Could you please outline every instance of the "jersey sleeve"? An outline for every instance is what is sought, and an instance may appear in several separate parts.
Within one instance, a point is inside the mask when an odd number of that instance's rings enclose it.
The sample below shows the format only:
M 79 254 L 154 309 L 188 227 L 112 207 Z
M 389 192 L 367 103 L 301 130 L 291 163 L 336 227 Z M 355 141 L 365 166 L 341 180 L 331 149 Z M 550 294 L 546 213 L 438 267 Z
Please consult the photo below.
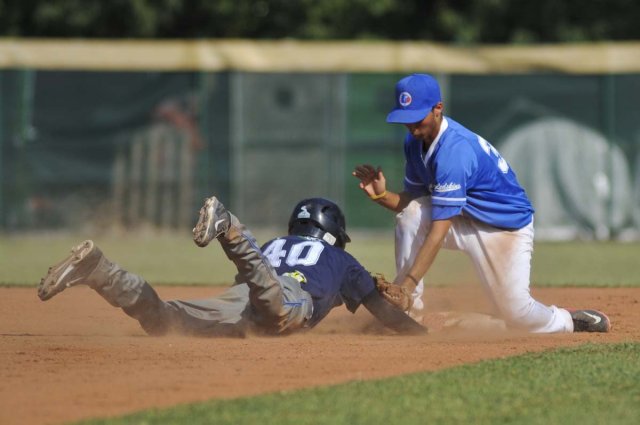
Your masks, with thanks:
M 461 209 L 467 202 L 466 192 L 469 180 L 477 166 L 476 158 L 472 148 L 463 141 L 455 144 L 436 158 L 434 165 L 435 182 L 432 189 L 432 219 L 434 220 L 450 218 L 460 213 Z
M 431 218 L 433 221 L 438 220 L 445 220 L 456 216 L 460 214 L 462 210 L 462 206 L 448 206 L 432 205 L 432 213 Z
M 347 274 L 346 279 L 341 288 L 340 293 L 342 300 L 347 308 L 351 313 L 355 312 L 362 302 L 362 301 L 375 287 L 374 281 L 369 272 L 354 259 L 353 262 L 349 268 Z

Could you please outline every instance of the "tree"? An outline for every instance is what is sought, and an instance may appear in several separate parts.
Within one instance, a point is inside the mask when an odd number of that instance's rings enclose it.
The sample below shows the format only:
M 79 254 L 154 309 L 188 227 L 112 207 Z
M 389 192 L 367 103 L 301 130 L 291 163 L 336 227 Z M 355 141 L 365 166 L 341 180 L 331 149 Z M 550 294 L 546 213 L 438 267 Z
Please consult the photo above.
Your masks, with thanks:
M 190 0 L 0 0 L 0 36 L 21 37 L 149 38 L 172 38 L 337 39 L 425 40 L 460 43 L 526 43 L 640 39 L 640 28 L 634 19 L 640 14 L 640 2 L 632 0 L 593 0 L 589 2 L 574 0 L 437 0 L 433 1 L 415 0 Z

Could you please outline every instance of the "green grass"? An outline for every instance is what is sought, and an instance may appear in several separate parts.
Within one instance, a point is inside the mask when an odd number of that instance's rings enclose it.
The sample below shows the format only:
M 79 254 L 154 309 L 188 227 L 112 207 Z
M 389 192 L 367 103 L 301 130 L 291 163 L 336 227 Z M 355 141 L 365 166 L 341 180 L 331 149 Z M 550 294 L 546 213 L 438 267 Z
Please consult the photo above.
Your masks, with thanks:
M 205 249 L 196 248 L 187 231 L 185 235 L 166 234 L 162 235 L 137 235 L 125 237 L 107 236 L 92 237 L 96 243 L 108 257 L 128 270 L 141 275 L 153 284 L 230 284 L 235 274 L 233 266 L 216 243 Z M 61 235 L 30 235 L 19 237 L 0 237 L 0 252 L 8 255 L 0 255 L 0 284 L 9 285 L 35 285 L 46 274 L 47 268 L 64 258 L 70 251 L 71 247 L 90 237 L 86 235 L 75 236 Z
M 95 241 L 110 258 L 125 268 L 143 276 L 153 284 L 229 284 L 235 274 L 233 267 L 216 243 L 205 249 L 198 249 L 191 240 L 189 232 L 177 234 L 151 235 L 134 235 L 125 237 L 107 236 L 94 237 Z M 568 242 L 564 243 L 536 243 L 532 266 L 532 283 L 537 286 L 640 286 L 637 262 L 640 257 L 640 243 L 588 242 Z M 0 285 L 35 285 L 46 272 L 47 268 L 67 255 L 71 247 L 89 236 L 47 235 L 32 235 L 15 237 L 0 236 Z M 352 237 L 354 241 L 347 249 L 370 270 L 393 276 L 395 268 L 392 232 L 370 233 L 353 232 Z M 438 286 L 474 282 L 478 281 L 469 259 L 460 252 L 442 250 L 427 278 L 430 285 Z M 276 233 L 263 231 L 256 234 L 259 242 L 263 242 Z
M 121 418 L 83 422 L 87 424 L 293 424 L 467 424 L 637 424 L 640 417 L 640 343 L 625 343 L 613 345 L 585 345 L 580 347 L 461 366 L 432 373 L 422 373 L 376 381 L 362 382 L 291 392 L 283 392 L 256 397 L 226 401 L 222 400 L 181 406 L 166 410 L 145 411 Z
M 638 269 L 640 258 L 640 243 L 592 242 L 587 243 L 571 242 L 569 243 L 539 243 L 535 245 L 532 266 L 532 281 L 538 286 L 640 286 L 640 276 Z

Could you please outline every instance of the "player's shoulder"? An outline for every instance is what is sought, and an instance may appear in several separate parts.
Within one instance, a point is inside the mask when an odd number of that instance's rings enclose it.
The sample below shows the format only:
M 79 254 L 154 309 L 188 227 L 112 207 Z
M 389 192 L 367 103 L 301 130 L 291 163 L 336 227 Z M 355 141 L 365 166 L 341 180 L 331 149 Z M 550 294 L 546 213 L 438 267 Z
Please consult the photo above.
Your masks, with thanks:
M 346 250 L 329 244 L 324 241 L 321 241 L 325 247 L 323 251 L 326 255 L 326 259 L 332 263 L 336 268 L 344 267 L 348 268 L 357 267 L 362 267 L 359 261 L 350 253 Z
M 441 152 L 443 156 L 462 157 L 472 157 L 477 154 L 477 150 L 480 146 L 479 141 L 479 136 L 465 127 L 450 118 L 447 118 L 448 123 L 448 127 L 443 136 Z
M 359 262 L 352 254 L 345 250 L 344 249 L 336 248 L 337 250 L 341 251 L 340 255 L 344 257 L 347 261 L 358 264 L 359 265 L 360 264 Z
M 477 162 L 477 156 L 476 145 L 478 145 L 477 136 L 459 124 L 452 120 L 448 119 L 448 127 L 443 135 L 438 148 L 434 156 L 433 164 L 435 168 L 441 171 L 455 169 L 465 169 L 469 167 L 474 167 Z
M 473 132 L 456 121 L 449 117 L 446 117 L 448 127 L 443 136 L 448 140 L 446 141 L 452 145 L 473 142 L 477 143 L 478 135 Z

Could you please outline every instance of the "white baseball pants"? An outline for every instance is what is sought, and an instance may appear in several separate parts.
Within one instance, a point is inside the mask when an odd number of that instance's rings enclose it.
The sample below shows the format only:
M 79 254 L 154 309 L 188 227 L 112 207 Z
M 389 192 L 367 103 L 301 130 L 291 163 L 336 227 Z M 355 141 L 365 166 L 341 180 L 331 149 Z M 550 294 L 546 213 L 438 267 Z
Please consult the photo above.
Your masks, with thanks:
M 553 306 L 547 306 L 535 300 L 530 293 L 530 272 L 534 233 L 533 222 L 523 228 L 511 231 L 499 229 L 465 216 L 456 216 L 450 229 L 444 240 L 443 248 L 463 251 L 470 257 L 479 276 L 484 289 L 499 315 L 511 327 L 524 329 L 536 333 L 573 332 L 573 323 L 569 311 Z M 430 229 L 431 219 L 431 201 L 429 197 L 422 197 L 412 201 L 403 211 L 396 216 L 396 253 L 397 281 L 401 280 L 406 274 L 411 266 Z M 424 309 L 423 299 L 424 281 L 421 279 L 414 293 L 414 306 L 410 315 L 415 317 L 421 315 Z

